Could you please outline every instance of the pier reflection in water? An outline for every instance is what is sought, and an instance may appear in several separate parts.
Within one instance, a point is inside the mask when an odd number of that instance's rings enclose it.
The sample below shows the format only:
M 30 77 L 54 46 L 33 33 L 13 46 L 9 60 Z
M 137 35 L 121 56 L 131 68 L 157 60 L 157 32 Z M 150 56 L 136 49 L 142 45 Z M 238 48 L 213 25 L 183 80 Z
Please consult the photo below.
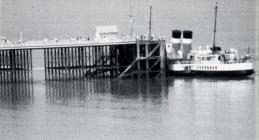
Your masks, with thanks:
M 0 84 L 0 108 L 2 108 L 14 110 L 30 107 L 34 102 L 33 85 L 34 84 L 28 83 L 4 83 Z
M 142 102 L 149 102 L 153 103 L 161 101 L 161 99 L 166 99 L 168 94 L 166 88 L 165 81 L 157 80 L 144 79 L 140 80 L 114 80 L 110 79 L 96 80 L 86 80 L 64 81 L 52 81 L 46 83 L 46 99 L 47 103 L 52 104 L 56 104 L 72 106 L 85 106 L 91 102 L 96 102 L 94 101 L 102 102 L 103 100 L 107 100 L 110 102 L 114 102 L 126 99 L 136 100 L 140 100 Z

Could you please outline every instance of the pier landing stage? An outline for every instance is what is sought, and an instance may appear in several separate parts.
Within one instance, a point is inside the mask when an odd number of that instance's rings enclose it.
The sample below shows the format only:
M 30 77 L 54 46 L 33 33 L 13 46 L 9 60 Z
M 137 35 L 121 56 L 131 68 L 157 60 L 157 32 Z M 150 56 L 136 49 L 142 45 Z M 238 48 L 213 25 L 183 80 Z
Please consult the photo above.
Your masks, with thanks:
M 1 77 L 6 77 L 2 81 L 9 81 L 10 78 L 4 74 L 12 72 L 11 76 L 12 81 L 20 81 L 19 74 L 15 71 L 28 70 L 32 70 L 32 54 L 34 49 L 42 49 L 44 52 L 45 80 L 62 80 L 71 79 L 94 78 L 101 78 L 108 77 L 113 78 L 136 77 L 144 77 L 142 76 L 153 77 L 164 76 L 165 60 L 165 40 L 116 40 L 99 42 L 86 40 L 77 40 L 73 41 L 69 40 L 61 40 L 57 41 L 30 41 L 22 43 L 5 43 L 0 45 L 0 73 Z M 20 57 L 25 59 L 30 61 L 21 61 Z M 22 67 L 27 66 L 29 67 Z

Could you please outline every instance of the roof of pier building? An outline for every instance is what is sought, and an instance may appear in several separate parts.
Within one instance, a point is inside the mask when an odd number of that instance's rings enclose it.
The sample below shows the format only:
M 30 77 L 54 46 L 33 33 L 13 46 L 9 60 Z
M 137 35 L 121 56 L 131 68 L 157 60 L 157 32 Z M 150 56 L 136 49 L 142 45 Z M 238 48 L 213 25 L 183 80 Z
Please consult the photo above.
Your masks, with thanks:
M 111 33 L 112 34 L 116 33 L 117 34 L 118 33 L 118 29 L 117 26 L 113 25 L 107 25 L 103 26 L 96 26 L 96 32 L 94 33 L 98 34 L 96 33 L 101 34 L 107 34 Z
M 117 38 L 118 40 L 118 28 L 114 25 L 109 25 L 107 26 L 96 26 L 95 39 L 95 41 L 100 42 L 100 41 L 103 42 L 112 42 L 116 40 Z

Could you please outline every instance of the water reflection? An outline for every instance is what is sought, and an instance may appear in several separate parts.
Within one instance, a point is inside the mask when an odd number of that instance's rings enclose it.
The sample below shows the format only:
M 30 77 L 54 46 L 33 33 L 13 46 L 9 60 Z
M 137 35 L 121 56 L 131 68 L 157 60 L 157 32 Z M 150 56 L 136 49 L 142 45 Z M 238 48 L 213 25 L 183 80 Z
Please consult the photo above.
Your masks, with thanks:
M 5 83 L 0 84 L 0 108 L 4 108 L 13 110 L 22 109 L 23 109 L 30 106 L 34 103 L 33 86 L 33 84 L 29 83 Z
M 140 79 L 136 80 L 131 80 L 113 81 L 112 84 L 111 89 L 111 93 L 112 97 L 118 100 L 131 99 L 137 99 L 141 101 L 146 102 L 156 103 L 162 101 L 163 99 L 167 99 L 168 93 L 168 89 L 166 85 L 166 81 L 164 81 L 160 79 Z
M 158 103 L 163 99 L 167 99 L 167 90 L 165 81 L 159 80 L 150 79 L 142 80 L 131 79 L 127 80 L 116 80 L 106 79 L 100 80 L 86 80 L 64 81 L 51 81 L 46 83 L 46 95 L 47 103 L 51 104 L 55 104 L 77 106 L 83 106 L 90 102 L 103 101 L 116 102 L 120 100 L 138 100 L 143 102 Z
M 0 129 L 5 135 L 0 136 L 0 139 L 16 139 L 19 137 L 26 139 L 40 139 L 44 137 L 48 139 L 136 139 L 208 139 L 213 140 L 224 139 L 228 140 L 245 139 L 254 139 L 255 135 L 255 103 L 254 78 L 235 79 L 209 78 L 183 78 L 172 77 L 165 80 L 153 79 L 147 79 L 136 80 L 132 79 L 124 80 L 114 80 L 108 79 L 98 80 L 52 81 L 45 84 L 39 83 L 34 83 L 35 91 L 38 94 L 32 94 L 31 90 L 25 90 L 27 84 L 15 85 L 9 84 L 1 85 L 1 108 L 5 107 L 10 109 L 2 111 L 0 121 L 5 122 Z M 28 105 L 34 106 L 29 110 L 12 111 L 13 108 L 22 108 Z M 45 86 L 45 90 L 39 88 Z

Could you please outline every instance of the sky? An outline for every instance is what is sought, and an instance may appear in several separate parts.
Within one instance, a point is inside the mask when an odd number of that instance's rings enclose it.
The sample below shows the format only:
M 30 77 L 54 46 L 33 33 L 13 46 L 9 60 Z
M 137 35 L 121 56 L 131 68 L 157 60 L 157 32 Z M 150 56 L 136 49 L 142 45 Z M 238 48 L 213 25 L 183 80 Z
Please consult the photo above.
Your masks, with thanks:
M 28 40 L 41 39 L 47 36 L 61 38 L 68 38 L 78 36 L 86 37 L 94 35 L 95 26 L 102 25 L 116 25 L 119 29 L 120 33 L 130 35 L 130 24 L 128 15 L 131 5 L 135 21 L 134 27 L 137 34 L 148 34 L 149 0 L 62 0 L 1 0 L 1 34 L 8 37 L 11 40 L 18 40 L 20 32 L 23 32 L 24 38 Z M 210 43 L 212 39 L 214 16 L 214 12 L 215 0 L 153 0 L 152 23 L 152 31 L 156 36 L 165 35 L 167 40 L 170 41 L 171 35 L 171 30 L 175 29 L 186 30 L 192 30 L 194 33 L 194 44 L 200 44 L 204 45 Z M 225 44 L 234 47 L 241 47 L 245 45 L 255 46 L 256 12 L 256 0 L 218 0 L 219 11 L 218 14 L 218 42 L 229 42 Z

